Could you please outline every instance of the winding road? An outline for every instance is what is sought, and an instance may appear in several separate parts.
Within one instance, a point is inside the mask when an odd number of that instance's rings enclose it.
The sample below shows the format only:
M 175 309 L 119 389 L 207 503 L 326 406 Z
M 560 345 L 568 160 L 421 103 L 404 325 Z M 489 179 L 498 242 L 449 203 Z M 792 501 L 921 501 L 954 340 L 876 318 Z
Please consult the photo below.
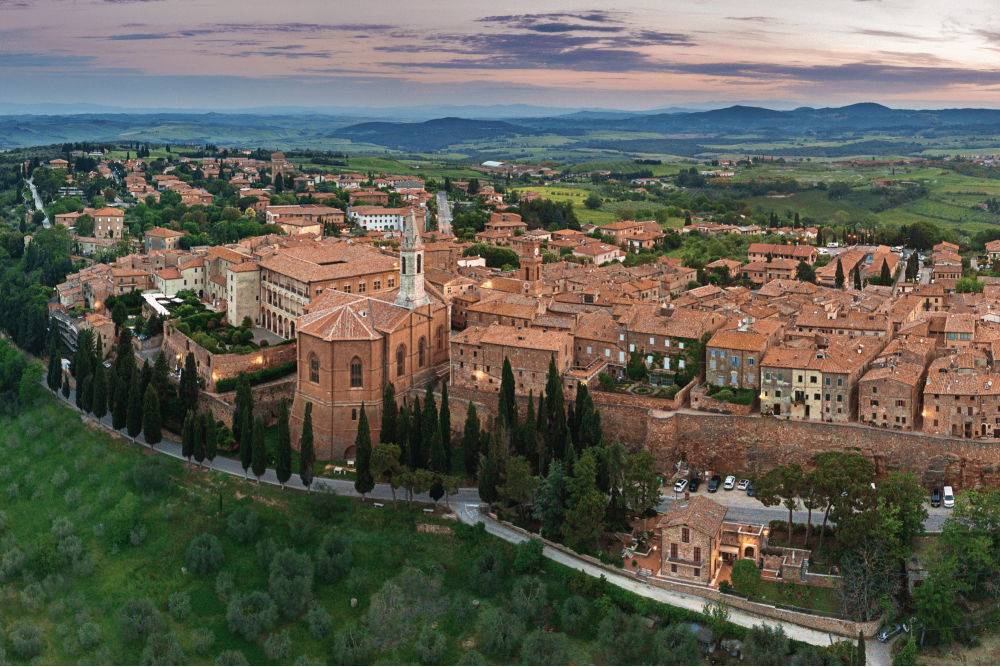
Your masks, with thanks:
M 36 208 L 36 210 L 42 211 L 45 216 L 43 226 L 47 229 L 51 227 L 51 223 L 45 210 L 42 204 L 42 202 L 33 183 L 33 178 L 26 179 L 32 194 Z

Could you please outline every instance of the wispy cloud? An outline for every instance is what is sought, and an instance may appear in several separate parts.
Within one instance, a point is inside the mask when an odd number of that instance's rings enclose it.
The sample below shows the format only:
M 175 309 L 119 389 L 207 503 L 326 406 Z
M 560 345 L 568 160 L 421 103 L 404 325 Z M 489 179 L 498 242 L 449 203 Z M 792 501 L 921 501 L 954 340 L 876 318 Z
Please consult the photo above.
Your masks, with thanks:
M 153 40 L 160 39 L 167 39 L 171 37 L 170 35 L 156 34 L 143 33 L 141 34 L 129 34 L 109 36 L 107 39 L 115 41 Z

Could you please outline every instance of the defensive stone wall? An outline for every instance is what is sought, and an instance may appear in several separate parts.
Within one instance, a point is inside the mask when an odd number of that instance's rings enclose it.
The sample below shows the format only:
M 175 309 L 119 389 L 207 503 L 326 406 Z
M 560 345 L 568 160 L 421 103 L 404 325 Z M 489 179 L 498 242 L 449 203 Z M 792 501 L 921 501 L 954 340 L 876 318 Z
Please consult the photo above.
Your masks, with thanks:
M 279 406 L 282 398 L 287 398 L 290 410 L 296 387 L 296 377 L 294 375 L 251 387 L 254 400 L 254 416 L 262 416 L 267 426 L 277 421 Z M 201 411 L 212 410 L 214 418 L 222 421 L 231 428 L 233 415 L 235 408 L 235 391 L 220 394 L 200 393 L 197 409 Z

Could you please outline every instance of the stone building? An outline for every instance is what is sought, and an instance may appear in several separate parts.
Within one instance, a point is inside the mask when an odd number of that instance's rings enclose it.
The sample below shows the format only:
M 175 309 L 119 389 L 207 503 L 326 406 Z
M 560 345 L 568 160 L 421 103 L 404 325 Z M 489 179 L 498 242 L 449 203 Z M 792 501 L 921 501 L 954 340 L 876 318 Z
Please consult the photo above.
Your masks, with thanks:
M 172 250 L 176 248 L 179 240 L 184 234 L 184 233 L 160 227 L 157 227 L 144 233 L 144 242 L 145 250 L 147 254 L 155 250 Z
M 888 363 L 881 367 L 873 368 L 864 375 L 859 384 L 859 420 L 870 425 L 899 430 L 916 430 L 919 426 L 919 418 L 921 414 L 924 367 L 913 363 L 899 361 Z
M 94 211 L 92 215 L 94 223 L 94 234 L 95 238 L 121 239 L 124 222 L 124 212 L 118 209 L 109 207 L 105 207 Z
M 261 268 L 256 262 L 246 261 L 239 264 L 231 265 L 226 268 L 226 288 L 225 299 L 227 306 L 227 320 L 234 326 L 240 326 L 244 319 L 248 317 L 255 323 L 259 322 L 261 308 L 260 299 L 260 284 Z
M 780 342 L 786 325 L 778 320 L 761 320 L 751 323 L 745 323 L 737 319 L 731 326 L 724 327 L 715 334 L 708 343 L 707 350 L 706 383 L 718 386 L 724 386 L 739 389 L 760 387 L 760 363 L 769 348 Z
M 359 412 L 364 404 L 374 443 L 379 439 L 383 391 L 388 382 L 392 382 L 400 402 L 410 388 L 422 389 L 429 381 L 448 372 L 449 309 L 442 296 L 424 282 L 423 250 L 419 236 L 409 224 L 400 251 L 400 285 L 394 289 L 360 293 L 329 289 L 304 306 L 296 333 L 298 344 L 298 374 L 291 423 L 293 441 L 299 443 L 306 404 L 311 403 L 317 459 L 353 460 Z
M 972 353 L 964 353 L 951 358 L 937 359 L 930 367 L 923 390 L 923 432 L 965 438 L 991 438 L 1000 437 L 1000 374 L 989 372 L 984 363 L 978 364 Z

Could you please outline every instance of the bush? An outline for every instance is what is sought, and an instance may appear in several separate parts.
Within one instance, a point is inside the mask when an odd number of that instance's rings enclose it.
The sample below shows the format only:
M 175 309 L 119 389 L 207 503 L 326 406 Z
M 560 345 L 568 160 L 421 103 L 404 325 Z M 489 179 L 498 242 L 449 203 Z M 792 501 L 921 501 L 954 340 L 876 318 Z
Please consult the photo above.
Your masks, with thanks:
M 473 564 L 470 574 L 470 581 L 472 588 L 482 595 L 489 596 L 495 595 L 503 585 L 505 578 L 502 556 L 497 553 L 486 550 Z
M 185 560 L 189 571 L 198 574 L 205 574 L 219 568 L 224 560 L 225 554 L 220 540 L 212 534 L 204 533 L 192 539 L 187 550 Z
M 422 664 L 434 664 L 438 662 L 447 649 L 447 641 L 444 635 L 429 624 L 425 624 L 420 633 L 414 645 L 415 651 Z
M 525 632 L 523 621 L 507 612 L 496 609 L 490 609 L 483 614 L 477 626 L 478 644 L 486 654 L 498 659 L 513 656 L 519 648 Z
M 352 546 L 347 540 L 333 532 L 329 532 L 324 538 L 316 554 L 316 576 L 321 580 L 327 582 L 334 582 L 346 575 L 351 569 L 353 554 Z
M 82 625 L 79 630 L 78 635 L 80 645 L 87 649 L 94 647 L 102 640 L 103 632 L 99 626 L 92 622 L 87 622 Z
M 219 574 L 216 580 L 216 592 L 219 599 L 223 601 L 227 600 L 234 587 L 234 576 L 232 572 L 225 571 Z
M 65 484 L 68 480 L 69 476 L 67 472 L 64 468 L 59 468 L 53 475 L 51 479 L 51 483 L 57 488 L 59 488 Z
M 278 633 L 271 634 L 265 641 L 264 646 L 265 653 L 272 664 L 286 661 L 291 652 L 291 642 L 288 630 L 286 629 Z
M 252 387 L 253 386 L 275 380 L 295 372 L 297 368 L 297 361 L 291 361 L 278 366 L 244 374 Z M 217 393 L 224 393 L 236 389 L 238 378 L 224 378 L 216 382 Z
M 26 620 L 21 620 L 16 622 L 10 636 L 13 652 L 20 657 L 27 660 L 32 658 L 41 653 L 43 640 L 41 629 L 37 626 Z
M 49 533 L 43 533 L 36 538 L 32 549 L 27 558 L 27 567 L 39 577 L 54 571 L 61 565 L 63 560 L 58 551 L 56 539 Z
M 183 621 L 189 614 L 191 610 L 190 595 L 184 592 L 172 593 L 169 598 L 168 607 L 170 613 L 177 621 Z
M 533 538 L 525 542 L 517 544 L 513 568 L 515 573 L 520 574 L 537 571 L 541 566 L 544 560 L 543 555 L 544 544 L 538 539 Z
M 147 534 L 147 530 L 143 524 L 139 523 L 133 527 L 129 534 L 129 541 L 134 546 L 140 546 L 144 541 Z
M 337 494 L 333 488 L 328 485 L 325 484 L 321 485 L 314 485 L 314 489 L 310 496 L 310 504 L 314 517 L 322 523 L 326 523 L 334 518 L 339 509 L 338 498 Z
M 242 544 L 246 543 L 253 539 L 259 528 L 259 515 L 253 508 L 247 507 L 240 507 L 231 514 L 227 521 L 227 534 L 236 541 Z
M 336 664 L 345 665 L 365 665 L 372 664 L 375 653 L 375 647 L 363 629 L 359 627 L 356 623 L 352 622 L 347 625 L 337 632 L 334 639 L 334 647 L 333 652 L 336 659 Z
M 308 619 L 310 631 L 316 638 L 321 639 L 332 629 L 333 619 L 322 605 L 316 604 L 310 610 L 308 614 Z
M 296 553 L 289 548 L 277 554 L 270 567 L 269 588 L 270 594 L 278 608 L 285 617 L 291 619 L 301 615 L 312 596 L 313 574 L 313 568 L 311 560 L 305 555 Z
M 522 664 L 550 666 L 570 664 L 571 660 L 570 653 L 570 641 L 564 633 L 553 633 L 542 630 L 535 630 L 525 636 L 520 652 Z
M 140 656 L 140 665 L 187 665 L 188 661 L 180 646 L 179 642 L 175 633 L 155 634 L 148 637 L 146 645 Z
M 137 489 L 140 494 L 158 491 L 167 487 L 170 483 L 170 478 L 167 461 L 163 458 L 154 456 L 140 458 L 136 463 L 133 469 L 133 478 Z
M 91 575 L 96 567 L 96 562 L 94 557 L 90 552 L 77 560 L 73 562 L 73 572 L 76 577 L 81 578 L 86 578 Z
M 523 620 L 530 625 L 536 625 L 542 623 L 548 614 L 547 599 L 547 588 L 537 576 L 530 577 L 523 577 L 517 581 L 511 594 L 510 607 L 515 616 Z
M 236 650 L 227 650 L 217 656 L 214 664 L 217 666 L 247 666 L 249 663 L 241 652 Z
M 301 545 L 309 541 L 313 525 L 312 522 L 307 519 L 299 517 L 295 517 L 289 521 L 288 527 L 291 540 L 294 544 Z
M 372 582 L 372 577 L 369 570 L 361 568 L 353 568 L 348 575 L 346 583 L 348 589 L 353 596 L 359 597 L 365 593 L 370 589 Z
M 278 552 L 278 545 L 272 537 L 257 543 L 256 551 L 258 562 L 264 569 L 269 570 L 272 562 Z
M 32 613 L 36 613 L 41 609 L 45 599 L 45 593 L 40 583 L 34 582 L 26 585 L 21 591 L 19 595 L 21 603 L 28 612 Z
M 119 611 L 119 622 L 123 634 L 128 641 L 136 641 L 145 636 L 156 634 L 163 626 L 162 615 L 152 602 L 146 599 L 133 599 L 126 602 Z
M 191 636 L 191 644 L 195 651 L 199 655 L 205 655 L 215 642 L 215 635 L 213 631 L 203 627 L 195 630 Z
M 16 547 L 12 547 L 4 554 L 2 562 L 0 562 L 0 569 L 5 574 L 9 576 L 18 574 L 23 570 L 26 561 L 26 557 L 23 551 Z
M 650 652 L 650 636 L 642 617 L 637 614 L 626 614 L 613 605 L 610 611 L 602 620 L 598 628 L 595 655 L 604 662 L 620 664 L 644 664 Z
M 269 595 L 261 591 L 255 591 L 245 595 L 235 595 L 230 602 L 227 609 L 227 621 L 231 632 L 241 635 L 249 641 L 254 641 L 262 631 L 272 627 L 277 617 L 277 610 L 274 602 Z
M 75 562 L 81 555 L 83 546 L 80 538 L 76 536 L 69 536 L 59 542 L 57 549 L 64 562 L 67 563 Z
M 137 522 L 140 506 L 140 500 L 129 491 L 109 513 L 106 523 L 108 535 L 114 543 L 119 543 L 124 541 L 128 538 L 131 531 Z
M 759 591 L 761 575 L 756 563 L 753 559 L 745 558 L 736 561 L 732 569 L 730 580 L 736 590 L 744 595 L 751 596 L 757 595 Z

